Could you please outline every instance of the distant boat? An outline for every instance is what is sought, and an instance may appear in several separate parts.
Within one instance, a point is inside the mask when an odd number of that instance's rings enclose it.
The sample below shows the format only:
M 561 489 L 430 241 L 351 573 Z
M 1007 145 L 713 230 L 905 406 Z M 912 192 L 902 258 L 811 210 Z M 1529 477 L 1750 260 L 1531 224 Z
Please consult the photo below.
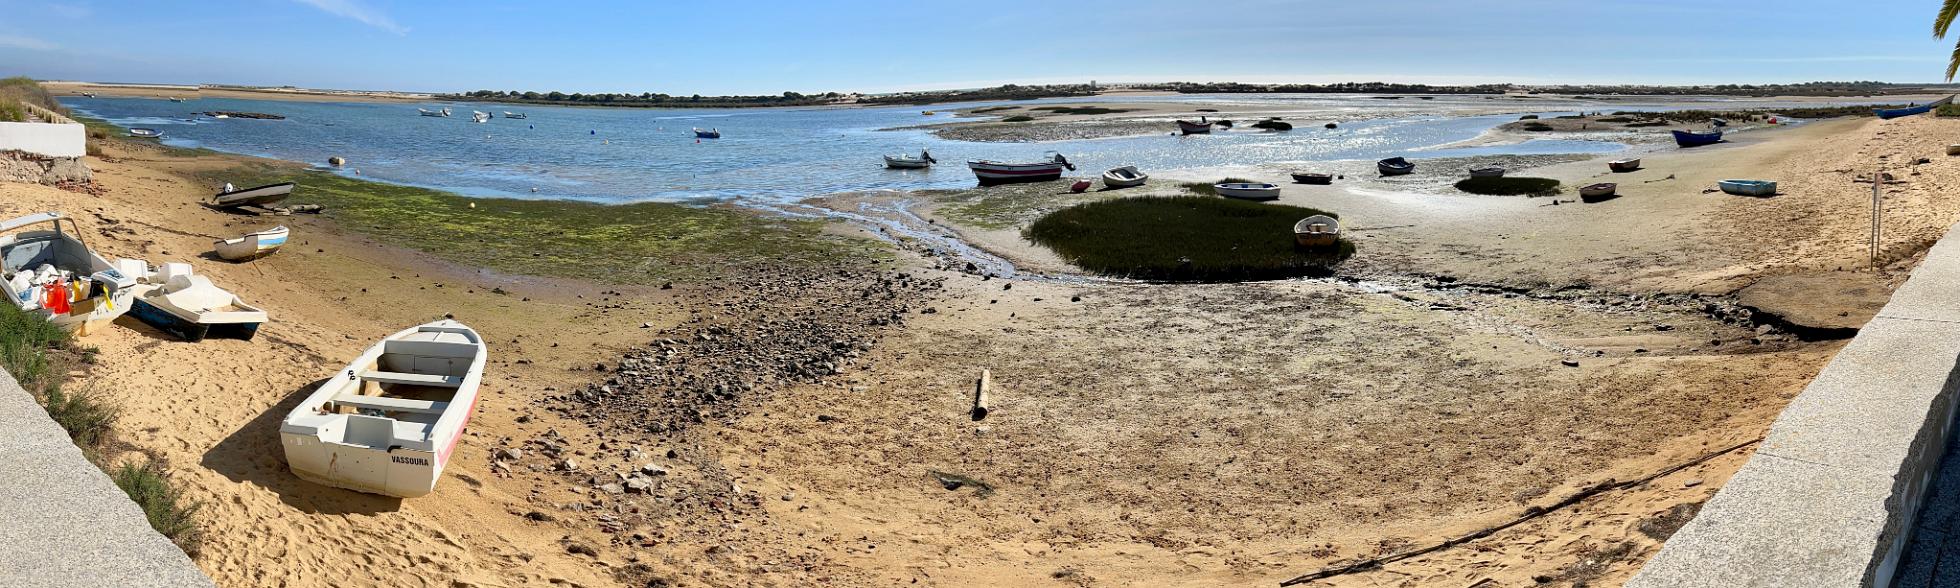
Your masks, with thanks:
M 287 241 L 290 231 L 286 226 L 279 226 L 274 228 L 246 234 L 242 237 L 215 241 L 213 246 L 215 252 L 220 258 L 230 261 L 248 260 L 273 253 Z
M 712 129 L 705 131 L 694 127 L 693 132 L 697 138 L 717 139 L 721 138 L 721 133 L 719 133 L 718 129 Z
M 882 157 L 888 169 L 921 169 L 930 167 L 937 160 L 930 156 L 929 151 L 924 150 L 916 157 L 900 154 L 889 154 Z
M 1642 163 L 1641 159 L 1635 158 L 1627 159 L 1609 161 L 1609 169 L 1613 172 L 1620 173 L 1631 172 L 1640 169 Z
M 1700 133 L 1678 130 L 1673 130 L 1672 134 L 1678 145 L 1683 148 L 1688 148 L 1713 144 L 1721 142 L 1723 133 L 1719 130 L 1706 133 Z
M 449 108 L 445 108 L 438 110 L 431 110 L 420 108 L 417 109 L 421 116 L 436 117 L 447 117 L 451 116 L 451 111 Z
M 1058 153 L 1052 155 L 1049 161 L 1032 163 L 1006 163 L 983 160 L 968 161 L 968 165 L 982 186 L 1010 183 L 1047 181 L 1059 179 L 1065 170 L 1076 169 L 1065 157 Z
M 286 199 L 297 185 L 293 181 L 274 184 L 215 194 L 210 201 L 212 205 L 221 208 L 228 208 L 247 205 L 262 205 L 274 203 Z
M 160 138 L 165 134 L 161 130 L 150 128 L 130 128 L 129 135 L 133 137 L 146 138 Z
M 1719 181 L 1718 185 L 1722 191 L 1730 194 L 1752 196 L 1766 196 L 1775 195 L 1777 188 L 1777 183 L 1773 181 L 1732 179 Z
M 925 116 L 931 116 L 935 114 L 935 112 L 933 111 L 922 111 L 921 114 Z
M 1293 172 L 1291 175 L 1295 183 L 1323 185 L 1331 184 L 1334 178 L 1331 174 L 1306 172 Z
M 1314 248 L 1334 245 L 1339 239 L 1340 229 L 1338 220 L 1324 215 L 1314 215 L 1298 221 L 1293 229 L 1296 239 L 1296 244 L 1302 247 Z
M 177 97 L 170 97 L 168 101 L 175 103 L 181 103 L 185 101 L 181 98 Z
M 1207 120 L 1201 119 L 1200 123 L 1183 120 L 1177 120 L 1176 123 L 1182 135 L 1203 134 L 1210 134 L 1214 125 Z
M 86 98 L 92 98 L 96 97 L 96 94 L 92 92 L 83 92 L 79 95 Z
M 529 117 L 524 113 L 517 113 L 509 111 L 504 111 L 503 114 L 504 118 L 509 119 L 526 119 Z
M 1616 193 L 1617 183 L 1596 183 L 1581 187 L 1579 193 L 1582 201 L 1589 203 L 1598 202 L 1612 198 Z
M 1467 171 L 1472 178 L 1490 177 L 1503 177 L 1506 172 L 1505 168 L 1492 166 L 1493 167 L 1473 168 Z
M 1875 115 L 1881 119 L 1890 119 L 1926 113 L 1931 111 L 1940 106 L 1951 103 L 1955 97 L 1951 96 L 1919 106 L 1895 109 L 1874 109 Z
M 1214 190 L 1221 196 L 1231 198 L 1251 200 L 1273 200 L 1280 197 L 1280 188 L 1277 184 L 1249 182 L 1242 182 L 1238 183 L 1226 183 L 1214 184 Z
M 1122 166 L 1105 171 L 1102 176 L 1106 188 L 1128 188 L 1142 185 L 1148 181 L 1148 174 L 1141 172 L 1134 166 Z
M 1415 164 L 1402 157 L 1395 157 L 1379 160 L 1377 164 L 1378 170 L 1382 176 L 1406 175 L 1412 173 L 1415 169 Z
M 471 121 L 477 123 L 485 123 L 493 117 L 488 113 L 480 111 L 472 111 Z

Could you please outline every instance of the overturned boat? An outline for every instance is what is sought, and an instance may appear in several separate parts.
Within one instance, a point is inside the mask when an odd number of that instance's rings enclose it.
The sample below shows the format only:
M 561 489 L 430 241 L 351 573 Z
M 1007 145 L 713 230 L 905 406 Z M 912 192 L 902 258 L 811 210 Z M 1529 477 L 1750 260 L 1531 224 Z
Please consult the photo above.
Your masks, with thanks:
M 289 468 L 300 478 L 320 484 L 397 497 L 418 497 L 432 492 L 474 411 L 488 351 L 476 331 L 454 320 L 442 320 L 403 330 L 387 337 L 333 375 L 287 415 L 280 427 L 281 441 Z

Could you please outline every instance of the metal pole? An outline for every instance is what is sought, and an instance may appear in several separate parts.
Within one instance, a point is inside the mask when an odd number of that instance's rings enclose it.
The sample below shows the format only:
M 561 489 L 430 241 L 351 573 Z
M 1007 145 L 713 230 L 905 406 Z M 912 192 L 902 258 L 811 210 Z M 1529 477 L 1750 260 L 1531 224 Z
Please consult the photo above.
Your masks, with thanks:
M 1878 259 L 1882 228 L 1881 213 L 1881 185 L 1883 178 L 1882 167 L 1876 169 L 1871 177 L 1873 189 L 1872 196 L 1872 206 L 1870 248 L 1870 265 L 1876 272 L 1878 265 Z

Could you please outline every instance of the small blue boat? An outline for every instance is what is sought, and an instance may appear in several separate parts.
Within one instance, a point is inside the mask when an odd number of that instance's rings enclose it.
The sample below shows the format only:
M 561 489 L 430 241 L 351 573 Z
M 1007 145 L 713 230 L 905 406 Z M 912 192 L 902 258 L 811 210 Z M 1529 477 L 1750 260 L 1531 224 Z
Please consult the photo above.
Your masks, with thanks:
M 1775 194 L 1777 189 L 1777 183 L 1773 181 L 1749 180 L 1731 179 L 1718 181 L 1718 185 L 1722 191 L 1730 194 L 1752 196 L 1770 196 Z
M 1699 133 L 1687 131 L 1673 130 L 1672 134 L 1678 145 L 1683 148 L 1694 147 L 1713 144 L 1721 142 L 1723 133 L 1719 130 L 1706 133 Z
M 716 139 L 721 138 L 721 135 L 717 129 L 703 130 L 696 128 L 692 130 L 697 138 Z
M 1875 115 L 1881 119 L 1890 119 L 1927 113 L 1938 107 L 1952 102 L 1953 96 L 1949 97 L 1923 105 L 1896 109 L 1874 109 Z

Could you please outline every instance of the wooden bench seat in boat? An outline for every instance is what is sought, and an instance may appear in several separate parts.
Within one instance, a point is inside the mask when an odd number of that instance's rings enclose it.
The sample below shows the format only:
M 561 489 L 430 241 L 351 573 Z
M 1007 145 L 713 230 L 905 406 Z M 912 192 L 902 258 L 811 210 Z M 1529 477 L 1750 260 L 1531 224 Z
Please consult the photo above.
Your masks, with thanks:
M 384 411 L 430 414 L 440 414 L 448 407 L 448 402 L 443 402 L 376 396 L 367 396 L 343 393 L 332 399 L 337 404 L 343 406 Z
M 376 371 L 366 371 L 359 374 L 359 379 L 363 381 L 387 384 L 395 384 L 455 388 L 460 387 L 464 379 L 460 376 L 454 376 Z

